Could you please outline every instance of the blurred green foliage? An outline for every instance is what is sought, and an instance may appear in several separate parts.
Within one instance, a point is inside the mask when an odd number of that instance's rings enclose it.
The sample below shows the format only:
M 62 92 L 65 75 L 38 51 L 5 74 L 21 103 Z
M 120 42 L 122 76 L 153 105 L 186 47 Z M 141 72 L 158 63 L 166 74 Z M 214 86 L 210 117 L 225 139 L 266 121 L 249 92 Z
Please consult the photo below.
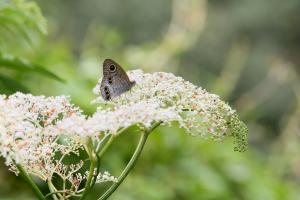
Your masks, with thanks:
M 171 0 L 163 1 L 129 0 L 125 2 L 120 0 L 83 1 L 75 0 L 30 1 L 22 0 L 0 0 L 0 92 L 8 94 L 18 91 L 29 92 L 35 94 L 54 95 L 67 94 L 90 115 L 96 108 L 89 103 L 94 97 L 91 91 L 101 74 L 101 62 L 108 57 L 114 58 L 126 66 L 138 67 L 148 71 L 165 71 L 172 72 L 219 95 L 237 110 L 249 128 L 250 145 L 247 153 L 238 153 L 233 151 L 232 141 L 216 143 L 187 136 L 184 131 L 175 127 L 161 127 L 151 135 L 141 158 L 136 167 L 111 199 L 191 199 L 224 200 L 228 199 L 263 200 L 299 200 L 300 161 L 299 157 L 300 145 L 299 135 L 300 103 L 299 55 L 300 49 L 300 0 L 279 1 L 239 0 Z M 111 146 L 103 161 L 103 170 L 108 170 L 117 175 L 130 157 L 138 134 L 131 129 L 124 134 Z M 5 166 L 1 163 L 0 198 L 30 199 L 32 195 L 26 184 L 9 172 Z M 98 194 L 104 188 L 96 188 L 94 194 Z
M 41 66 L 28 61 L 24 58 L 29 57 L 31 49 L 31 54 L 35 54 L 34 49 L 41 37 L 47 33 L 46 19 L 42 15 L 39 8 L 35 3 L 18 0 L 13 1 L 5 1 L 0 3 L 0 66 L 1 70 L 0 79 L 0 91 L 3 93 L 12 93 L 18 91 L 29 92 L 29 89 L 22 83 L 23 75 L 34 72 L 40 75 L 49 77 L 57 80 L 62 81 L 58 76 Z

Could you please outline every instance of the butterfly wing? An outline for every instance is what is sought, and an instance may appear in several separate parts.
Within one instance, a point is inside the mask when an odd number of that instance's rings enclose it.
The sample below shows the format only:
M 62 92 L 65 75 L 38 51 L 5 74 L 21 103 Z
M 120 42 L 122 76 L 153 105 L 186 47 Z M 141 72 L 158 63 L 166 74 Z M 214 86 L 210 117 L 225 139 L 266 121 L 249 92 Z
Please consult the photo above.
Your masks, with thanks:
M 110 59 L 106 59 L 103 64 L 103 77 L 100 88 L 102 96 L 105 100 L 110 100 L 115 97 L 116 97 L 129 90 L 135 85 L 135 81 L 130 81 L 126 73 L 120 65 L 114 61 Z

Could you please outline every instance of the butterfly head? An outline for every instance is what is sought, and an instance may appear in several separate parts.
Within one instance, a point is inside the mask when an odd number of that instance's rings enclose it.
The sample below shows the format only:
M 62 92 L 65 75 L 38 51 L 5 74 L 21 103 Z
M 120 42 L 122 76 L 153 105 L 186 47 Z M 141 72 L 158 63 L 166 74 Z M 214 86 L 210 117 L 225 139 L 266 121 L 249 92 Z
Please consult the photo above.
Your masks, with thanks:
M 115 62 L 111 59 L 105 59 L 103 63 L 103 75 L 113 74 L 117 73 L 117 71 L 120 66 Z

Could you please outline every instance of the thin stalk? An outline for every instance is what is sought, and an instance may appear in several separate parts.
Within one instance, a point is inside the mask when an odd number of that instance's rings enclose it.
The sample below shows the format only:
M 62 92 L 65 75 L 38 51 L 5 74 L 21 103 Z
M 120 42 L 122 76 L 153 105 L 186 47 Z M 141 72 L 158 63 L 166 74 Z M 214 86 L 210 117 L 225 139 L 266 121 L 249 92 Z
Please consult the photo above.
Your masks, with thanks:
M 44 196 L 38 187 L 27 173 L 21 165 L 17 164 L 16 163 L 17 169 L 18 169 L 20 173 L 23 177 L 29 184 L 33 189 L 37 195 L 40 200 L 46 200 Z
M 97 152 L 97 153 L 100 158 L 112 143 L 113 142 L 115 137 L 112 135 L 110 135 L 108 140 L 99 153 L 100 148 Z
M 91 190 L 91 186 L 92 180 L 94 176 L 94 172 L 96 164 L 96 159 L 97 159 L 95 154 L 93 150 L 93 143 L 91 138 L 88 139 L 87 149 L 88 155 L 91 163 L 90 166 L 89 174 L 85 185 L 85 189 L 81 198 L 80 198 L 81 200 L 85 199 L 85 198 L 90 191 Z
M 67 180 L 63 179 L 63 189 L 61 190 L 65 191 L 66 189 L 66 181 Z M 65 199 L 66 193 L 64 191 L 63 196 L 64 200 Z
M 71 195 L 66 196 L 66 199 L 69 199 L 71 197 L 81 197 L 81 195 L 73 194 L 69 194 Z
M 48 183 L 48 187 L 50 191 L 52 194 L 52 196 L 54 200 L 58 200 L 57 195 L 59 195 L 59 193 L 57 193 L 57 190 L 53 185 L 50 179 L 46 182 Z
M 93 188 L 96 183 L 98 175 L 99 175 L 100 171 L 100 157 L 96 154 L 97 161 L 96 162 L 97 164 L 96 169 L 96 173 L 94 175 L 93 182 L 92 180 L 91 188 Z
M 103 143 L 105 143 L 108 137 L 109 138 L 111 135 L 108 134 L 106 135 L 99 141 L 95 151 L 98 152 L 99 152 L 103 145 Z
M 149 129 L 143 131 L 141 135 L 140 139 L 134 153 L 133 154 L 130 160 L 127 165 L 122 172 L 118 179 L 118 182 L 115 183 L 109 188 L 106 191 L 98 200 L 105 200 L 111 196 L 111 195 L 119 186 L 124 180 L 129 173 L 133 168 L 139 157 L 140 156 L 147 139 L 149 134 L 157 127 L 161 124 L 161 122 L 157 122 Z
M 45 197 L 46 198 L 47 198 L 54 195 L 54 194 L 67 193 L 71 191 L 69 190 L 60 190 L 58 191 L 52 192 L 47 194 Z
M 114 141 L 115 137 L 122 133 L 123 131 L 127 129 L 128 128 L 121 128 L 116 134 L 112 135 L 112 134 L 108 136 L 108 140 L 102 148 L 100 144 L 96 149 L 96 153 L 100 158 L 112 143 Z
M 100 158 L 105 152 L 107 150 L 114 140 L 115 136 L 118 135 L 126 129 L 127 128 L 122 128 L 115 135 L 109 134 L 111 135 L 106 135 L 102 141 L 98 143 L 98 144 L 95 151 L 97 159 L 96 175 L 95 173 L 94 177 L 93 182 L 92 181 L 91 188 L 94 187 L 95 184 L 97 180 L 97 176 L 99 175 L 100 169 Z M 105 145 L 104 146 L 101 144 L 105 143 Z

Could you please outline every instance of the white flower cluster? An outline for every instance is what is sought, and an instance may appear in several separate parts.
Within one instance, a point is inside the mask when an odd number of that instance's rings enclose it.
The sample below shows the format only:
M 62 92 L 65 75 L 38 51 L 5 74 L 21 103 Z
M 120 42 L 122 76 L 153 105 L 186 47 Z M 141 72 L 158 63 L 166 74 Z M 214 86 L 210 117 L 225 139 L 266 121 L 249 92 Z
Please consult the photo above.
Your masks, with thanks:
M 62 142 L 58 142 L 61 138 L 57 131 L 56 124 L 59 121 L 67 117 L 81 114 L 80 110 L 69 103 L 69 98 L 63 96 L 55 97 L 33 96 L 28 94 L 17 93 L 8 97 L 4 96 L 0 96 L 0 153 L 6 160 L 6 164 L 11 167 L 11 170 L 17 173 L 16 164 L 22 165 L 27 172 L 37 176 L 44 180 L 49 179 L 55 173 L 60 174 L 64 176 L 68 176 L 69 171 L 68 167 L 63 165 L 59 161 L 54 159 L 55 155 L 59 154 L 63 157 L 71 153 L 78 154 L 78 151 L 82 146 L 74 136 Z M 72 168 L 74 166 L 68 166 Z
M 81 182 L 87 178 L 86 173 L 79 172 L 84 164 L 81 160 L 75 164 L 64 164 L 64 159 L 71 154 L 78 155 L 80 150 L 85 144 L 85 140 L 87 136 L 93 136 L 97 137 L 103 131 L 110 131 L 97 124 L 103 124 L 105 119 L 98 114 L 88 119 L 82 114 L 81 110 L 70 103 L 70 98 L 63 96 L 53 97 L 35 96 L 28 94 L 17 93 L 8 97 L 4 95 L 0 95 L 0 150 L 1 156 L 5 158 L 7 164 L 13 172 L 18 173 L 17 165 L 21 165 L 27 173 L 34 175 L 45 181 L 50 180 L 56 175 L 70 182 L 75 190 L 78 190 Z M 113 181 L 117 180 L 106 171 L 104 174 L 99 174 L 97 178 L 97 182 Z
M 135 124 L 148 128 L 155 122 L 169 123 L 175 120 L 192 135 L 209 136 L 216 138 L 222 138 L 227 134 L 235 137 L 238 144 L 238 150 L 243 151 L 246 145 L 247 128 L 238 118 L 235 112 L 224 102 L 220 100 L 218 96 L 207 92 L 203 89 L 169 73 L 160 72 L 151 74 L 143 73 L 140 69 L 128 73 L 131 80 L 135 80 L 136 84 L 130 91 L 125 93 L 109 102 L 104 101 L 100 95 L 100 83 L 94 88 L 94 92 L 100 96 L 94 101 L 104 104 L 113 104 L 107 109 L 99 108 L 92 116 L 88 117 L 82 114 L 81 110 L 70 103 L 70 98 L 63 96 L 53 97 L 35 96 L 28 94 L 17 93 L 10 96 L 0 95 L 0 155 L 6 159 L 6 163 L 13 172 L 18 173 L 17 164 L 21 165 L 27 173 L 37 176 L 44 180 L 51 180 L 54 175 L 58 175 L 63 179 L 69 181 L 77 191 L 83 180 L 87 178 L 86 173 L 81 171 L 83 161 L 73 164 L 64 164 L 64 159 L 71 154 L 79 155 L 80 149 L 84 149 L 88 137 L 92 139 L 92 144 L 101 144 L 102 140 L 109 134 L 116 134 L 119 130 Z M 116 178 L 105 172 L 97 177 L 96 182 L 112 181 L 117 182 Z
M 88 136 L 98 138 L 99 133 L 110 134 L 116 134 L 119 129 L 128 127 L 134 124 L 141 124 L 146 127 L 150 127 L 154 121 L 161 121 L 165 123 L 180 119 L 176 112 L 174 112 L 174 107 L 163 108 L 156 102 L 145 102 L 141 101 L 133 104 L 123 105 L 116 106 L 113 110 L 98 110 L 92 117 L 86 118 L 83 116 L 74 115 L 63 120 L 58 123 L 58 127 L 62 132 L 72 134 L 77 134 L 80 136 Z
M 133 70 L 133 71 L 128 72 L 129 79 L 136 81 L 136 85 L 128 92 L 112 100 L 112 102 L 119 107 L 121 105 L 130 107 L 141 103 L 142 101 L 145 110 L 155 102 L 157 106 L 156 108 L 161 114 L 164 110 L 169 112 L 169 116 L 175 116 L 173 119 L 168 118 L 168 121 L 178 121 L 191 135 L 210 136 L 219 139 L 228 134 L 235 136 L 239 145 L 238 150 L 243 150 L 246 145 L 246 140 L 247 128 L 237 117 L 235 111 L 231 109 L 229 105 L 220 100 L 219 96 L 209 93 L 200 87 L 198 87 L 187 81 L 184 81 L 181 77 L 177 77 L 170 73 L 159 72 L 151 74 L 145 73 L 141 70 Z M 93 91 L 98 97 L 94 102 L 104 104 L 105 102 L 100 94 L 100 80 Z M 148 117 L 148 121 L 156 121 L 155 117 L 153 118 L 153 114 L 149 111 L 149 115 L 145 116 L 144 119 Z
M 111 182 L 118 182 L 118 179 L 110 174 L 110 173 L 106 171 L 102 173 L 99 173 L 96 179 L 96 183 Z

